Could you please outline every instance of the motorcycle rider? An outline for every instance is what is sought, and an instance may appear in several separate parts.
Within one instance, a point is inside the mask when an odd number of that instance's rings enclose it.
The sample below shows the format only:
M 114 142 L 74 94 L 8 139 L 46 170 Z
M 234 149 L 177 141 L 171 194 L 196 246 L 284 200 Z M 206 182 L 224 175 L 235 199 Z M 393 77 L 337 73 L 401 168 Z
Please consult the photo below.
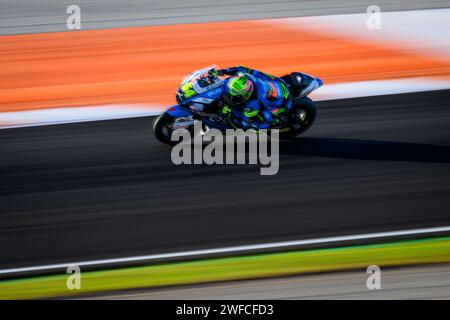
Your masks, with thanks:
M 262 129 L 266 129 L 277 123 L 277 120 L 275 116 L 292 106 L 292 100 L 284 82 L 279 78 L 270 75 L 244 66 L 238 66 L 230 68 L 217 70 L 213 71 L 216 76 L 222 76 L 226 75 L 231 76 L 225 80 L 225 88 L 220 100 L 209 106 L 207 112 L 219 112 L 223 114 L 230 114 L 229 120 L 233 126 L 245 129 L 252 128 L 257 130 Z

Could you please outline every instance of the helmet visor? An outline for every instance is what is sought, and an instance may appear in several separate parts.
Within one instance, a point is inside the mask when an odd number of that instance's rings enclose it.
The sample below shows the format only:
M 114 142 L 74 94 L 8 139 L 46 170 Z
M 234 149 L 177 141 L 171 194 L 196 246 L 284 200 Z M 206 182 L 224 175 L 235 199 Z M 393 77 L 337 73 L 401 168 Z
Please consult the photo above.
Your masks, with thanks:
M 244 102 L 250 98 L 254 90 L 253 82 L 245 77 L 242 77 L 231 80 L 228 86 L 228 96 L 231 102 L 235 104 L 239 104 Z

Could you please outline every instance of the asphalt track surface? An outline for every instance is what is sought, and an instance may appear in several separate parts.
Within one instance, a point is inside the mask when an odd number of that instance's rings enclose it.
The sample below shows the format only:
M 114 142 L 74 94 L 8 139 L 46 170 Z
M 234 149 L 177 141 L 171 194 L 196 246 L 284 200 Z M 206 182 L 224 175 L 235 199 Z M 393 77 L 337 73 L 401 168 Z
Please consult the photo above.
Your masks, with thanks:
M 228 299 L 232 300 L 267 299 L 282 299 L 286 300 L 309 299 L 332 299 L 343 300 L 348 299 L 355 300 L 362 299 L 366 300 L 413 299 L 450 299 L 450 264 L 428 266 L 417 266 L 388 269 L 381 269 L 381 288 L 377 290 L 368 290 L 366 284 L 368 275 L 365 270 L 287 277 L 280 278 L 230 282 L 159 289 L 149 289 L 124 292 L 99 294 L 93 299 L 130 299 L 134 300 L 147 299 L 203 300 Z
M 173 165 L 170 158 L 170 148 L 157 142 L 151 133 L 151 118 L 143 118 L 0 130 L 0 253 L 0 268 L 22 267 L 42 264 L 132 256 L 137 255 L 321 237 L 450 225 L 450 90 L 410 94 L 320 102 L 317 123 L 303 137 L 280 145 L 280 170 L 276 176 L 260 176 L 258 166 L 237 165 L 231 166 Z
M 269 0 L 177 0 L 76 0 L 39 0 L 35 1 L 25 0 L 0 0 L 0 35 L 9 34 L 36 33 L 63 31 L 67 31 L 66 22 L 68 16 L 66 12 L 67 6 L 75 4 L 81 8 L 81 29 L 85 30 L 92 29 L 174 24 L 268 18 L 296 17 L 305 16 L 356 13 L 365 13 L 370 5 L 376 4 L 384 11 L 448 8 L 449 4 L 447 0 L 377 0 L 374 4 L 372 0 L 284 0 L 277 1 Z

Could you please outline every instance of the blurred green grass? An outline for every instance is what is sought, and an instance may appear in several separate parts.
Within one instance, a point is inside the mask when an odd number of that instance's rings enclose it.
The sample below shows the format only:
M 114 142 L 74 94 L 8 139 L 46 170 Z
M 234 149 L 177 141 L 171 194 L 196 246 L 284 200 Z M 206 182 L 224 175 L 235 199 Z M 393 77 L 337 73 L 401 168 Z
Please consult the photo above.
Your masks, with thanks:
M 407 241 L 381 244 L 278 253 L 262 254 L 237 257 L 219 258 L 186 262 L 178 262 L 155 265 L 98 271 L 86 272 L 81 272 L 81 290 L 70 290 L 65 286 L 69 275 L 65 274 L 27 278 L 16 280 L 6 280 L 0 282 L 0 299 L 24 299 L 62 297 L 115 290 L 143 288 L 203 283 L 230 280 L 251 279 L 309 273 L 359 269 L 365 269 L 370 265 L 377 265 L 381 267 L 450 262 L 450 237 Z

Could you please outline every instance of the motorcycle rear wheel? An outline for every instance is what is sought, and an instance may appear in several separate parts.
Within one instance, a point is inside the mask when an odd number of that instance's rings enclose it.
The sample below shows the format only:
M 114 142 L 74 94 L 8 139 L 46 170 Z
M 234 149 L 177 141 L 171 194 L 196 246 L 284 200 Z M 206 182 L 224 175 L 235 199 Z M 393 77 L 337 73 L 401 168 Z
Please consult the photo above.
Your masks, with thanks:
M 316 119 L 317 113 L 316 103 L 307 97 L 304 97 L 299 99 L 294 99 L 293 102 L 292 108 L 289 113 L 289 118 L 291 125 L 291 130 L 281 135 L 285 137 L 295 137 L 302 134 L 310 128 Z

